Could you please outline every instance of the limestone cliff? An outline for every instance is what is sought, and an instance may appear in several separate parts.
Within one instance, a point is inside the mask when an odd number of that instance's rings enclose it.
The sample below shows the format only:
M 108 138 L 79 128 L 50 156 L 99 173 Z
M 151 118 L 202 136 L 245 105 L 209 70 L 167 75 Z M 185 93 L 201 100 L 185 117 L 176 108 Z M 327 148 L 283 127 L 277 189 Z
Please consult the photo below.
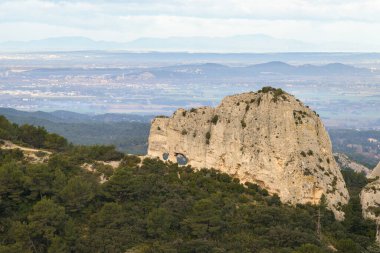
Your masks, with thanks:
M 380 222 L 380 180 L 378 179 L 374 181 L 365 186 L 361 192 L 361 201 L 364 219 L 365 218 L 377 221 L 378 219 Z
M 377 243 L 380 243 L 380 161 L 379 164 L 373 169 L 371 173 L 368 177 L 372 182 L 371 182 L 364 187 L 360 194 L 360 201 L 362 205 L 363 214 L 364 218 L 372 220 L 377 223 L 377 228 L 376 239 Z
M 380 178 L 380 161 L 377 166 L 374 168 L 369 176 L 369 178 L 373 178 L 374 179 L 378 177 Z
M 361 203 L 362 207 L 363 217 L 375 221 L 377 224 L 377 229 L 376 240 L 379 245 L 380 243 L 380 180 L 378 174 L 380 168 L 379 164 L 373 171 L 371 175 L 372 181 L 362 189 L 360 196 Z
M 278 194 L 282 201 L 290 204 L 303 203 L 317 204 L 323 194 L 326 196 L 329 208 L 333 211 L 337 219 L 344 219 L 344 214 L 341 210 L 341 206 L 347 203 L 349 198 L 345 184 L 332 154 L 330 139 L 318 115 L 292 96 L 279 90 L 271 88 L 264 88 L 256 93 L 252 92 L 225 97 L 217 108 L 205 107 L 190 110 L 178 109 L 170 118 L 158 117 L 152 121 L 149 139 L 148 155 L 171 161 L 176 162 L 178 157 L 186 156 L 188 164 L 196 168 L 214 168 L 238 178 L 243 182 L 251 182 L 256 183 L 265 188 L 272 194 Z

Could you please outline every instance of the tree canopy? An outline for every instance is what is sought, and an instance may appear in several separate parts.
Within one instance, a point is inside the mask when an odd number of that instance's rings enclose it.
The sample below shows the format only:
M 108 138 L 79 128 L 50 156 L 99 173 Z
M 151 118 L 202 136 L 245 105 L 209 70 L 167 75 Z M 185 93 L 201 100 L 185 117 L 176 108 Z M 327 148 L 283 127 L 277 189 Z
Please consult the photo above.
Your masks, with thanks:
M 226 174 L 210 169 L 194 170 L 189 166 L 183 167 L 153 159 L 146 159 L 142 161 L 137 157 L 127 156 L 123 158 L 111 148 L 78 146 L 68 145 L 67 149 L 55 149 L 48 162 L 41 164 L 31 164 L 23 159 L 22 153 L 0 150 L 0 253 L 19 252 L 174 252 L 184 253 L 197 252 L 319 253 L 332 251 L 336 249 L 338 253 L 357 252 L 379 252 L 377 247 L 373 245 L 375 234 L 375 224 L 362 218 L 360 204 L 358 200 L 358 190 L 367 181 L 361 174 L 344 173 L 353 199 L 345 207 L 346 219 L 343 223 L 336 221 L 331 211 L 327 210 L 325 205 L 318 206 L 306 205 L 291 206 L 281 203 L 277 195 L 270 195 L 267 191 L 252 183 L 243 184 Z M 86 170 L 81 167 L 84 163 L 95 163 L 100 160 L 117 159 L 123 160 L 118 168 L 112 170 L 108 167 L 97 165 L 101 173 L 107 173 L 108 181 L 102 183 L 99 177 L 99 172 Z M 18 127 L 0 120 L 0 133 L 8 132 L 7 139 L 20 140 L 17 134 Z M 321 214 L 322 235 L 320 239 L 316 232 L 316 225 L 318 210 Z

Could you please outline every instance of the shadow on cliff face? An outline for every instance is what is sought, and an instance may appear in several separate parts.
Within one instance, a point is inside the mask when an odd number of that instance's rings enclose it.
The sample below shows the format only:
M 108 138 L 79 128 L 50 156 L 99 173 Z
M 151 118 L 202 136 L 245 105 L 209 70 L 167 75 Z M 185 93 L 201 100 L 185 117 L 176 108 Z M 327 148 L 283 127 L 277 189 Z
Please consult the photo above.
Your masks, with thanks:
M 186 165 L 188 163 L 188 159 L 187 158 L 184 154 L 178 153 L 175 154 L 178 165 Z
M 179 165 L 187 165 L 188 161 L 188 159 L 184 154 L 180 153 L 175 153 L 174 156 L 176 157 L 176 161 L 178 164 Z M 162 154 L 162 158 L 165 162 L 166 161 L 168 160 L 170 155 L 168 154 L 170 153 L 166 152 Z

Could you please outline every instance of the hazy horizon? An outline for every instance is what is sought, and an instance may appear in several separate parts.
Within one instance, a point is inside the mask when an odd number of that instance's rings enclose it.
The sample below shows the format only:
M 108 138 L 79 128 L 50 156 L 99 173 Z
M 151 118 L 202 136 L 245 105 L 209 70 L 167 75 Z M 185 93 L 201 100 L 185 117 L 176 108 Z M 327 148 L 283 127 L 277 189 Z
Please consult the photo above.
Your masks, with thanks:
M 353 1 L 318 1 L 292 0 L 280 1 L 276 0 L 258 1 L 226 0 L 222 2 L 213 0 L 185 0 L 181 1 L 169 0 L 158 1 L 146 0 L 142 1 L 98 0 L 93 1 L 85 0 L 2 0 L 0 4 L 0 51 L 34 51 L 44 46 L 29 45 L 33 42 L 54 38 L 88 38 L 87 42 L 83 40 L 74 40 L 70 46 L 74 50 L 95 50 L 168 51 L 227 52 L 380 52 L 380 34 L 376 33 L 380 24 L 380 2 L 375 0 Z M 56 50 L 68 50 L 66 48 L 53 43 L 49 46 Z
M 224 37 L 209 37 L 205 36 L 183 37 L 168 37 L 164 38 L 144 37 L 129 41 L 121 42 L 102 40 L 94 40 L 87 37 L 78 36 L 56 37 L 50 37 L 37 40 L 15 41 L 10 41 L 0 42 L 0 52 L 4 53 L 21 52 L 38 52 L 61 51 L 90 51 L 94 50 L 121 51 L 125 51 L 138 53 L 157 52 L 213 53 L 227 54 L 232 53 L 294 53 L 379 53 L 373 45 L 365 44 L 350 45 L 342 42 L 336 42 L 322 43 L 318 45 L 303 41 L 288 39 L 281 39 L 262 34 L 253 34 L 251 35 L 239 35 Z

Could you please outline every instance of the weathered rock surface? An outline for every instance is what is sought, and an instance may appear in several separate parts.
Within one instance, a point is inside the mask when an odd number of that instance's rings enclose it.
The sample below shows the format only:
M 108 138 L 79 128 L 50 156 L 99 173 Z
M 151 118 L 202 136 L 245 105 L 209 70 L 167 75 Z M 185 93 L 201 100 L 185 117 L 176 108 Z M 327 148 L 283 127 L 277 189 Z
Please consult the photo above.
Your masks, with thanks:
M 380 161 L 377 166 L 374 168 L 369 176 L 369 178 L 375 178 L 379 177 L 380 179 Z
M 189 164 L 196 168 L 214 168 L 238 178 L 243 182 L 253 182 L 265 188 L 272 194 L 278 194 L 282 201 L 290 204 L 303 203 L 318 204 L 323 193 L 326 197 L 329 208 L 333 211 L 337 219 L 344 219 L 344 214 L 340 207 L 348 202 L 349 196 L 341 173 L 333 157 L 330 139 L 318 115 L 292 96 L 279 90 L 266 88 L 256 93 L 246 93 L 225 97 L 217 108 L 205 107 L 190 110 L 178 109 L 170 118 L 158 117 L 152 121 L 149 139 L 148 155 L 175 162 L 177 157 L 182 155 L 186 156 Z
M 357 173 L 363 173 L 367 176 L 369 176 L 370 175 L 372 171 L 368 168 L 365 166 L 355 162 L 356 161 L 352 161 L 347 155 L 340 153 L 335 153 L 333 154 L 336 161 L 341 170 L 350 169 L 356 172 Z
M 361 192 L 361 201 L 364 219 L 365 218 L 373 220 L 380 220 L 380 181 L 379 179 L 372 182 L 365 186 Z
M 377 223 L 377 228 L 376 241 L 379 245 L 380 243 L 380 180 L 377 176 L 376 179 L 372 179 L 375 180 L 371 182 L 362 189 L 360 196 L 361 203 L 362 207 L 363 217 L 374 221 Z

